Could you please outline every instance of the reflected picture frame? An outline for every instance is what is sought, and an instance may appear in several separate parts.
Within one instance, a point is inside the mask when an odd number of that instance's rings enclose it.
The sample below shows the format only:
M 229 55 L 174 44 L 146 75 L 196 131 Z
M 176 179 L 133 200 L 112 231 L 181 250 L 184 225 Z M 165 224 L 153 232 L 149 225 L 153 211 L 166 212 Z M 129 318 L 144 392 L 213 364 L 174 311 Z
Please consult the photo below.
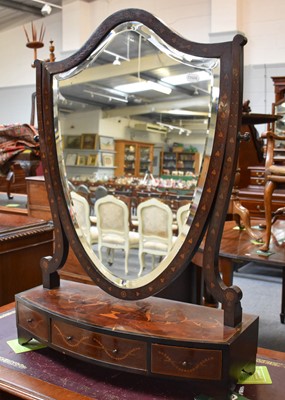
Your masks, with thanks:
M 81 147 L 81 136 L 79 135 L 71 135 L 69 136 L 65 136 L 64 141 L 64 147 L 67 149 L 80 149 Z
M 98 160 L 98 155 L 96 154 L 90 154 L 87 158 L 87 165 L 90 166 L 97 166 Z
M 87 162 L 87 157 L 84 155 L 78 155 L 77 157 L 77 161 L 76 165 L 81 166 L 85 166 Z
M 113 137 L 105 136 L 100 136 L 99 139 L 100 150 L 104 150 L 113 151 L 115 150 L 115 144 L 114 139 Z
M 77 154 L 75 153 L 69 153 L 68 155 L 67 153 L 66 160 L 66 165 L 69 166 L 73 166 L 77 164 Z
M 81 139 L 80 148 L 84 150 L 95 150 L 97 145 L 97 134 L 91 133 L 84 133 L 82 134 L 81 135 Z
M 113 167 L 114 165 L 114 155 L 112 154 L 106 153 L 104 154 L 103 152 L 102 157 L 102 166 L 105 167 Z

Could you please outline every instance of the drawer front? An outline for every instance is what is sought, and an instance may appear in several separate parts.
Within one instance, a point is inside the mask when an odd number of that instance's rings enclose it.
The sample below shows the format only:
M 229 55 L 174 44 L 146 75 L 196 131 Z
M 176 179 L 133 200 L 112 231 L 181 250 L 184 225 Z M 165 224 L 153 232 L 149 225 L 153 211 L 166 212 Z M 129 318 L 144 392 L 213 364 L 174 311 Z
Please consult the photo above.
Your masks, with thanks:
M 250 177 L 250 185 L 257 186 L 264 186 L 265 184 L 264 176 L 260 176 L 262 177 Z
M 21 303 L 17 303 L 17 307 L 18 325 L 33 334 L 40 339 L 47 341 L 48 339 L 48 320 L 46 316 L 36 311 L 32 310 Z
M 264 201 L 246 200 L 245 200 L 241 198 L 240 201 L 243 206 L 248 210 L 251 216 L 255 216 L 259 218 L 264 218 L 265 214 L 265 210 Z M 272 212 L 276 211 L 279 207 L 280 208 L 284 206 L 284 204 L 277 202 L 272 201 Z M 284 218 L 281 215 L 280 218 Z
M 241 199 L 241 204 L 249 211 L 252 216 L 257 216 L 255 217 L 263 218 L 264 216 L 264 202 L 262 201 L 255 201 L 245 200 Z
M 265 174 L 265 171 L 263 170 L 250 170 L 250 175 L 251 177 L 260 178 L 264 178 Z
M 53 320 L 51 326 L 51 343 L 61 348 L 77 354 L 86 356 L 96 360 L 122 366 L 146 371 L 147 365 L 147 344 L 141 341 L 131 340 L 109 335 L 92 332 L 87 330 L 61 321 Z
M 222 362 L 222 351 L 186 348 L 153 344 L 151 354 L 151 372 L 166 375 L 181 377 L 186 377 L 190 379 L 221 380 Z

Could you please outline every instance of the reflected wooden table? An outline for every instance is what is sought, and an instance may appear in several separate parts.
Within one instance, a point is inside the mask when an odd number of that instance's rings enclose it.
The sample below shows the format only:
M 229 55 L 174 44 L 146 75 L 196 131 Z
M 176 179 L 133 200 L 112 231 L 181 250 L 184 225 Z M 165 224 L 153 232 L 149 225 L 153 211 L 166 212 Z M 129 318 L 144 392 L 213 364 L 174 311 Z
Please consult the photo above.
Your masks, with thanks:
M 265 266 L 269 268 L 276 267 L 282 269 L 282 284 L 281 307 L 280 319 L 283 324 L 285 321 L 285 220 L 277 220 L 273 226 L 270 247 L 270 254 L 265 253 L 261 254 L 258 253 L 259 246 L 250 238 L 247 231 L 238 229 L 234 221 L 229 221 L 225 222 L 225 225 L 219 253 L 219 266 L 225 283 L 229 286 L 233 283 L 233 273 L 235 264 L 239 264 L 243 265 L 252 262 Z M 200 250 L 194 258 L 193 261 L 197 266 L 202 266 L 203 258 L 202 252 L 203 248 L 203 244 L 202 243 Z M 257 227 L 264 222 L 261 220 L 252 220 L 251 227 Z M 265 230 L 261 230 L 257 230 L 262 237 L 265 233 Z

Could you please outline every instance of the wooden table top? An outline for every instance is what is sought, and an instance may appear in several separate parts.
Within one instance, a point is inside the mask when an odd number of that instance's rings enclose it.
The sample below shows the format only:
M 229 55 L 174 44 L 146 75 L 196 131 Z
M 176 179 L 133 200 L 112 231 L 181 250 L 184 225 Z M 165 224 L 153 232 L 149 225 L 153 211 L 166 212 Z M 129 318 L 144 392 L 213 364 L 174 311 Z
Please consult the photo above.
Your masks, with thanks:
M 39 219 L 20 214 L 14 214 L 4 213 L 0 212 L 0 234 L 3 235 L 12 231 L 17 230 L 26 229 L 40 226 L 47 223 L 47 222 L 41 219 Z
M 271 242 L 269 255 L 257 253 L 259 246 L 255 244 L 245 230 L 236 229 L 236 223 L 233 221 L 226 221 L 221 243 L 219 255 L 226 258 L 248 262 L 259 262 L 257 263 L 285 267 L 285 220 L 277 220 L 273 225 Z M 263 221 L 258 220 L 253 220 L 251 224 L 253 228 Z M 260 233 L 261 238 L 265 233 L 265 229 L 256 231 Z

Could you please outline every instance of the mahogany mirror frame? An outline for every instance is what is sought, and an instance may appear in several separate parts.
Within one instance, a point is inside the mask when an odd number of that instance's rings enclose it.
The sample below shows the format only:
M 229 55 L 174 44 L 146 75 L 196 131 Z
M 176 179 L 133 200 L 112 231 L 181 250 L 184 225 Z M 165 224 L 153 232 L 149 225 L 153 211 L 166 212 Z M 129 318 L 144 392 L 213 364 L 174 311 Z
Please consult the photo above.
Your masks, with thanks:
M 96 284 L 106 292 L 120 299 L 133 300 L 141 299 L 156 294 L 176 279 L 189 264 L 205 234 L 205 241 L 203 263 L 203 272 L 206 284 L 213 297 L 222 304 L 224 311 L 224 324 L 234 326 L 241 322 L 242 316 L 240 303 L 241 291 L 235 287 L 226 287 L 221 279 L 218 268 L 218 252 L 234 179 L 238 149 L 238 134 L 241 124 L 243 68 L 243 50 L 246 40 L 242 35 L 236 35 L 232 41 L 213 44 L 203 44 L 189 41 L 175 33 L 150 13 L 137 9 L 128 9 L 115 12 L 101 24 L 87 42 L 75 54 L 64 60 L 52 63 L 38 60 L 35 62 L 37 83 L 37 110 L 42 158 L 46 185 L 49 198 L 55 233 L 55 247 L 53 256 L 42 259 L 43 284 L 44 288 L 53 289 L 60 286 L 59 269 L 64 266 L 67 259 L 69 246 L 71 246 L 81 265 Z M 86 59 L 116 26 L 129 21 L 137 21 L 151 29 L 167 43 L 182 52 L 193 55 L 220 59 L 220 94 L 218 104 L 216 127 L 212 153 L 204 186 L 199 204 L 187 236 L 176 256 L 162 273 L 149 284 L 135 289 L 125 289 L 117 286 L 104 277 L 89 258 L 76 233 L 66 202 L 61 180 L 57 157 L 54 129 L 53 76 L 75 67 Z

